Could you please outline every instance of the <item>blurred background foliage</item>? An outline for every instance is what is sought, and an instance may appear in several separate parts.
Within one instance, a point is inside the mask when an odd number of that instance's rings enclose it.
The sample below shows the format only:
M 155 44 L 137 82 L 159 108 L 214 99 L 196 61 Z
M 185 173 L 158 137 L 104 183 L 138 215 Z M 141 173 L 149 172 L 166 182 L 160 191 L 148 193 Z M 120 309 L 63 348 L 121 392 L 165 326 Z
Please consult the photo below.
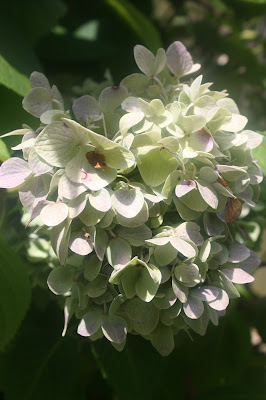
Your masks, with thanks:
M 193 334 L 191 338 L 184 333 L 177 335 L 175 352 L 164 359 L 141 338 L 131 336 L 124 351 L 119 353 L 103 340 L 93 343 L 76 335 L 74 325 L 65 338 L 61 337 L 63 322 L 62 301 L 49 291 L 46 284 L 50 260 L 45 240 L 38 240 L 31 227 L 26 230 L 21 222 L 22 211 L 14 191 L 0 190 L 0 399 L 11 400 L 73 399 L 82 400 L 158 399 L 199 400 L 259 400 L 266 399 L 266 227 L 266 183 L 263 182 L 260 203 L 251 212 L 247 207 L 242 213 L 247 217 L 239 224 L 247 236 L 249 246 L 259 252 L 262 258 L 262 266 L 258 269 L 255 283 L 241 290 L 242 299 L 232 301 L 226 316 L 221 319 L 219 327 L 210 326 L 204 338 Z M 58 86 L 70 107 L 73 97 L 85 93 L 97 95 L 100 89 L 98 83 L 104 81 L 103 86 L 119 83 L 123 77 L 136 71 L 132 50 L 136 43 L 142 44 L 154 51 L 161 46 L 166 47 L 175 40 L 181 40 L 191 53 L 195 62 L 201 62 L 205 81 L 215 82 L 215 90 L 226 89 L 239 106 L 240 112 L 249 118 L 248 128 L 264 134 L 266 130 L 266 0 L 87 0 L 10 0 L 1 5 L 0 26 L 0 134 L 19 128 L 25 122 L 34 128 L 37 122 L 21 108 L 22 97 L 29 91 L 29 75 L 34 70 L 44 72 L 50 81 Z M 0 162 L 10 158 L 10 146 L 16 142 L 13 136 L 3 142 L 0 138 Z M 266 172 L 266 141 L 255 153 L 261 165 Z

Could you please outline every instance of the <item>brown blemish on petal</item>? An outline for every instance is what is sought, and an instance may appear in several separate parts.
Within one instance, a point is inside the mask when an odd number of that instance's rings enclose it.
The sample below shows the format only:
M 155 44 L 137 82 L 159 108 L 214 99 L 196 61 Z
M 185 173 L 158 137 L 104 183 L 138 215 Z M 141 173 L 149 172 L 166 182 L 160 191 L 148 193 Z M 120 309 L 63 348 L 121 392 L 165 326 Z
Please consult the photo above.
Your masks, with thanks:
M 69 127 L 64 121 L 63 125 L 65 128 L 69 128 Z
M 84 234 L 85 239 L 88 241 L 90 238 L 90 234 L 86 232 Z
M 224 179 L 224 177 L 223 179 L 220 175 L 217 180 L 217 182 L 221 184 L 222 186 L 227 187 L 228 185 L 228 184 Z
M 236 198 L 230 198 L 227 206 L 224 213 L 225 221 L 227 223 L 233 222 L 240 216 L 242 209 L 242 204 L 240 200 Z
M 86 157 L 91 166 L 95 168 L 95 169 L 99 169 L 104 170 L 107 166 L 105 163 L 105 156 L 94 151 L 91 151 L 86 153 Z

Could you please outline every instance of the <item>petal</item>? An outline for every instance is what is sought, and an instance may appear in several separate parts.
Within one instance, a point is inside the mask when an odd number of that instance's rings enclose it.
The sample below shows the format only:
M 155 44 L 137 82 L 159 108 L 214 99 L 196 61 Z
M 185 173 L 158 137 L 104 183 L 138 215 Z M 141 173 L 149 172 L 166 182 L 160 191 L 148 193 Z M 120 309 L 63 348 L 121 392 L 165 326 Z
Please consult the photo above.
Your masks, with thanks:
M 37 154 L 49 164 L 58 167 L 65 167 L 70 160 L 78 153 L 78 148 L 79 138 L 67 124 L 63 122 L 55 122 L 46 126 L 42 131 L 37 138 L 35 142 L 35 147 Z
M 200 129 L 195 132 L 191 133 L 191 134 L 188 140 L 189 146 L 191 146 L 194 150 L 199 151 L 209 152 L 212 150 L 214 141 L 213 140 L 212 136 L 204 129 Z
M 197 254 L 197 249 L 195 245 L 194 246 L 186 241 L 176 236 L 172 236 L 171 238 L 170 236 L 170 242 L 175 249 L 186 257 L 191 258 L 195 257 Z
M 29 154 L 28 163 L 30 168 L 36 175 L 40 175 L 44 174 L 53 170 L 53 166 L 50 165 L 43 160 L 39 157 L 36 151 L 36 149 L 32 148 Z
M 87 188 L 93 191 L 97 191 L 105 187 L 116 179 L 117 172 L 115 169 L 107 167 L 103 170 L 93 168 L 86 160 L 83 164 L 83 175 L 80 180 Z
M 203 242 L 203 238 L 200 233 L 200 226 L 197 224 L 193 222 L 186 222 L 181 224 L 176 228 L 174 229 L 177 236 L 181 237 L 182 238 L 183 237 L 190 240 L 196 244 L 198 246 L 202 244 Z
M 75 218 L 82 213 L 82 212 L 86 206 L 87 201 L 87 197 L 86 193 L 81 193 L 81 194 L 72 200 L 67 204 L 69 211 L 69 217 L 73 219 L 74 218 Z
M 69 247 L 74 253 L 84 256 L 90 254 L 93 250 L 93 245 L 91 240 L 89 236 L 87 237 L 85 232 L 81 231 L 73 231 L 75 232 L 71 232 L 70 236 Z
M 94 116 L 98 116 L 101 114 L 99 105 L 97 101 L 96 101 L 94 97 L 88 95 L 84 95 L 76 99 L 73 104 L 73 111 L 77 119 L 82 119 L 86 121 L 88 117 Z
M 87 337 L 92 335 L 97 332 L 101 325 L 102 321 L 102 316 L 99 312 L 95 311 L 88 311 L 83 317 L 78 327 L 77 331 L 79 335 Z
M 144 182 L 151 187 L 155 187 L 165 182 L 166 179 L 170 173 L 177 169 L 178 163 L 177 159 L 172 156 L 168 151 L 159 147 L 150 146 L 146 146 L 138 150 L 138 157 L 138 168 Z
M 184 312 L 188 318 L 194 319 L 198 319 L 202 315 L 204 311 L 204 307 L 202 301 L 196 297 L 190 296 L 189 296 L 186 303 L 184 303 L 183 308 Z
M 210 307 L 216 310 L 220 311 L 225 310 L 229 303 L 229 299 L 227 293 L 223 290 L 214 286 L 204 286 L 201 288 L 192 290 L 193 295 L 199 297 L 202 301 L 207 301 Z
M 116 216 L 117 223 L 125 227 L 137 227 L 141 226 L 146 223 L 149 217 L 149 212 L 148 207 L 146 202 L 145 201 L 141 210 L 135 217 L 131 218 L 127 218 L 118 213 Z
M 136 292 L 139 298 L 145 302 L 149 302 L 153 299 L 156 294 L 161 281 L 161 273 L 159 269 L 155 266 L 150 264 L 147 268 L 141 268 L 141 272 L 136 283 Z
M 29 113 L 38 118 L 46 111 L 48 110 L 52 110 L 51 94 L 50 94 L 46 88 L 40 87 L 34 87 L 24 98 L 22 104 L 24 109 Z
M 18 186 L 23 183 L 26 179 L 32 172 L 29 167 L 26 161 L 23 160 L 19 158 L 10 158 L 10 159 L 6 161 L 1 165 L 0 170 L 0 187 L 3 188 L 13 188 Z
M 233 283 L 242 284 L 250 283 L 254 281 L 254 277 L 249 274 L 240 268 L 223 268 L 221 271 L 224 275 L 230 279 Z
M 177 185 L 175 189 L 175 193 L 177 197 L 181 197 L 183 196 L 192 190 L 196 188 L 196 184 L 195 181 L 191 180 L 184 180 Z
M 76 183 L 70 180 L 66 174 L 63 174 L 58 183 L 58 194 L 61 199 L 65 198 L 70 200 L 74 200 L 77 197 L 82 193 L 86 191 L 86 187 L 82 184 Z
M 68 208 L 66 204 L 62 203 L 53 203 L 46 205 L 42 210 L 40 214 L 40 215 L 44 224 L 48 226 L 54 226 L 58 225 L 66 219 L 68 215 Z
M 113 315 L 104 318 L 102 324 L 102 331 L 105 337 L 110 341 L 116 343 L 121 343 L 125 341 L 127 333 L 127 325 L 125 320 L 119 316 Z
M 106 213 L 111 207 L 111 198 L 109 193 L 105 188 L 101 189 L 101 190 L 93 192 L 88 195 L 91 206 L 97 210 Z
M 136 63 L 139 68 L 143 73 L 149 77 L 152 77 L 155 72 L 155 57 L 152 52 L 145 47 L 141 45 L 136 45 L 134 48 L 134 55 Z
M 180 77 L 189 72 L 192 68 L 193 64 L 192 58 L 190 54 L 187 50 L 185 46 L 179 41 L 175 41 L 175 42 L 171 44 L 168 48 L 166 52 L 166 61 L 167 65 L 170 70 L 175 76 Z
M 212 185 L 202 179 L 198 179 L 197 181 L 197 185 L 200 193 L 205 202 L 212 208 L 215 209 L 217 209 L 218 205 L 218 198 L 215 189 L 213 189 Z
M 199 269 L 197 265 L 195 264 L 181 264 L 177 266 L 176 266 L 174 270 L 174 273 L 177 280 L 183 283 L 189 283 L 193 281 L 198 278 L 199 274 Z
M 107 113 L 111 112 L 121 104 L 125 99 L 128 95 L 128 91 L 125 87 L 121 86 L 113 86 L 111 87 L 106 87 L 101 93 L 99 99 L 99 104 L 101 108 L 102 112 Z
M 139 189 L 135 189 L 127 187 L 116 190 L 112 196 L 112 204 L 116 211 L 121 215 L 126 218 L 134 218 L 140 212 L 143 207 L 144 203 L 144 197 L 142 193 Z
M 232 263 L 238 263 L 243 261 L 247 259 L 250 255 L 250 251 L 245 245 L 238 242 L 234 242 L 234 243 L 230 245 L 228 249 L 229 251 L 229 256 L 228 261 Z
M 66 293 L 70 290 L 73 284 L 73 275 L 66 267 L 60 266 L 55 268 L 50 272 L 50 273 L 48 277 L 47 282 L 48 285 L 50 290 L 57 295 Z
M 128 242 L 127 243 L 124 239 L 118 238 L 116 238 L 111 240 L 107 248 L 106 252 L 106 256 L 109 263 L 111 265 L 116 269 L 119 269 L 130 261 L 132 256 L 132 252 L 131 247 Z

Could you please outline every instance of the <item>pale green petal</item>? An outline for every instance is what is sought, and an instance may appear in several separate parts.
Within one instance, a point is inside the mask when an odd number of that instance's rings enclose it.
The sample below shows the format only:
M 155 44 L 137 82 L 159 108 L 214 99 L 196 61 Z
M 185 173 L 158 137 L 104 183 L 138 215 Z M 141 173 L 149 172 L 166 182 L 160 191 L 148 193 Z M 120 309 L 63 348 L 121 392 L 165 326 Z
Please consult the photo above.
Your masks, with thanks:
M 124 187 L 126 188 L 121 188 L 115 191 L 112 196 L 112 204 L 117 213 L 121 215 L 126 218 L 134 218 L 138 214 L 139 214 L 144 205 L 144 197 L 141 191 L 137 189 L 135 189 L 128 187 Z
M 212 185 L 202 179 L 198 179 L 197 181 L 197 185 L 200 193 L 205 202 L 212 208 L 215 209 L 217 209 L 218 205 L 218 200 L 216 192 Z
M 197 247 L 191 243 L 176 236 L 172 236 L 171 238 L 170 236 L 170 242 L 171 244 L 175 249 L 186 257 L 188 258 L 192 258 L 196 256 L 197 254 Z
M 139 149 L 137 162 L 139 171 L 145 183 L 151 187 L 155 187 L 165 182 L 168 175 L 176 169 L 178 165 L 178 161 L 166 150 L 162 149 L 158 147 L 154 147 L 150 146 L 148 149 L 146 148 Z
M 202 244 L 203 242 L 203 238 L 201 234 L 200 233 L 200 226 L 197 224 L 193 222 L 184 222 L 174 229 L 176 235 L 182 238 L 188 239 L 195 243 L 198 246 Z
M 79 138 L 75 134 L 70 127 L 62 122 L 54 122 L 43 129 L 43 130 L 38 136 L 35 143 L 35 148 L 38 155 L 42 158 L 49 164 L 58 167 L 65 167 L 70 160 L 78 153 L 78 146 Z
M 92 207 L 89 203 L 88 201 L 85 208 L 79 216 L 79 219 L 87 226 L 94 226 L 102 219 L 105 214 L 104 212 L 101 212 Z
M 146 223 L 149 217 L 149 212 L 148 207 L 146 202 L 145 201 L 141 210 L 135 217 L 131 218 L 126 218 L 119 214 L 116 215 L 117 223 L 125 227 L 138 227 Z
M 153 265 L 149 263 L 148 268 L 142 268 L 141 271 L 140 275 L 136 283 L 136 292 L 139 297 L 144 301 L 146 302 L 150 302 L 154 297 L 157 291 L 161 281 L 161 273 L 159 269 Z
M 123 239 L 119 238 L 115 238 L 110 241 L 106 251 L 106 256 L 109 263 L 111 265 L 116 269 L 118 269 L 125 265 L 130 261 L 132 256 L 132 252 L 131 247 L 128 242 Z

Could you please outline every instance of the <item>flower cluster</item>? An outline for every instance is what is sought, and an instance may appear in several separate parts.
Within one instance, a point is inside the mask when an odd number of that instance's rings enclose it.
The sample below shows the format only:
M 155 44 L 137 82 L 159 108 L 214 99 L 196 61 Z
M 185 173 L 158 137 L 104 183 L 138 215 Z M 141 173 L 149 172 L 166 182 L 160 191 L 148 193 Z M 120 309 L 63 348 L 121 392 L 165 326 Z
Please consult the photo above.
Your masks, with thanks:
M 139 44 L 134 49 L 134 56 L 141 73 L 135 73 L 123 79 L 119 86 L 105 87 L 97 99 L 87 94 L 76 99 L 73 104 L 73 113 L 64 109 L 64 102 L 56 86 L 51 87 L 44 74 L 34 72 L 30 79 L 32 89 L 23 100 L 23 109 L 41 120 L 37 130 L 26 126 L 3 136 L 22 135 L 22 141 L 12 150 L 22 150 L 24 158 L 14 157 L 4 162 L 0 168 L 0 188 L 18 187 L 20 200 L 24 208 L 30 215 L 28 225 L 39 216 L 44 226 L 49 228 L 52 247 L 62 265 L 53 268 L 48 278 L 48 285 L 55 294 L 65 296 L 65 333 L 70 319 L 74 314 L 79 319 L 78 334 L 95 340 L 104 336 L 120 351 L 124 348 L 127 332 L 142 335 L 164 356 L 174 349 L 174 335 L 182 329 L 204 334 L 210 321 L 216 325 L 220 315 L 224 314 L 230 298 L 238 297 L 239 293 L 235 285 L 252 282 L 251 274 L 259 264 L 258 256 L 244 245 L 245 235 L 234 239 L 239 231 L 237 220 L 244 204 L 253 207 L 258 199 L 262 172 L 253 157 L 252 150 L 262 142 L 262 136 L 250 130 L 244 130 L 248 120 L 240 114 L 234 101 L 228 97 L 226 91 L 220 92 L 210 89 L 212 83 L 202 83 L 202 76 L 185 83 L 184 76 L 195 72 L 199 69 L 182 43 L 174 42 L 166 51 L 159 49 L 156 56 Z

